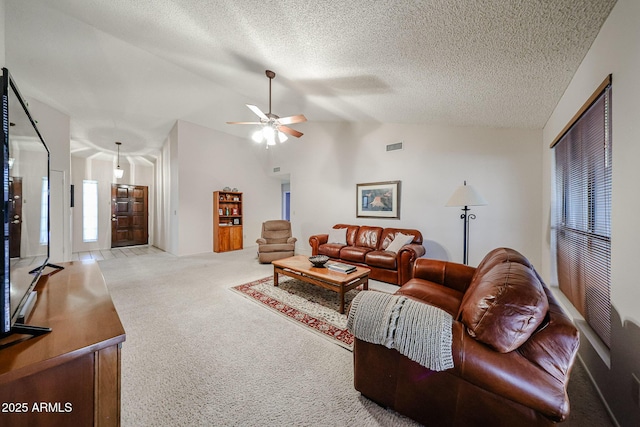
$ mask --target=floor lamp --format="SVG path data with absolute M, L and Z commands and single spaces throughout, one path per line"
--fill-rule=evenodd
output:
M 464 220 L 463 224 L 464 228 L 463 233 L 463 262 L 466 266 L 468 263 L 469 235 L 469 220 L 476 218 L 475 214 L 470 214 L 469 211 L 470 210 L 469 206 L 480 206 L 487 205 L 487 203 L 483 197 L 471 186 L 466 184 L 465 180 L 463 185 L 457 188 L 445 206 L 450 207 L 462 207 L 463 214 L 459 217 Z

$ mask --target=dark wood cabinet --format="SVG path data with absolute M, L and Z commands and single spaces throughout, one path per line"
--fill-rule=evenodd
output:
M 0 367 L 0 425 L 13 426 L 116 426 L 120 425 L 121 346 L 125 339 L 125 332 L 114 306 L 97 263 L 93 261 L 63 263 L 64 269 L 40 278 L 36 288 L 38 299 L 27 324 L 52 328 L 51 333 L 12 344 L 15 340 L 26 337 L 13 335 L 0 340 Z
M 243 216 L 242 193 L 238 192 L 220 191 L 213 192 L 213 248 L 214 252 L 222 252 L 243 249 Z

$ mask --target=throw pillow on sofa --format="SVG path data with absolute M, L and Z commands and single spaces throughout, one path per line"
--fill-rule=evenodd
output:
M 406 235 L 402 233 L 397 233 L 393 241 L 392 241 L 385 250 L 396 253 L 405 245 L 409 244 L 413 241 L 414 237 L 413 235 Z
M 347 228 L 339 228 L 337 229 L 330 229 L 327 243 L 332 244 L 340 244 L 345 245 L 347 244 L 346 239 Z

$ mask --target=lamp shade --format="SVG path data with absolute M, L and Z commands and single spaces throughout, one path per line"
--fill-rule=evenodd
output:
M 484 198 L 477 192 L 473 186 L 467 185 L 465 180 L 464 185 L 458 187 L 448 201 L 445 206 L 449 207 L 466 206 L 482 206 L 488 204 Z

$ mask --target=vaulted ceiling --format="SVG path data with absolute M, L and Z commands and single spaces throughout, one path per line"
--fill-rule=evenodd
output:
M 268 110 L 268 80 L 263 72 L 268 68 L 278 73 L 273 83 L 273 112 L 281 116 L 304 113 L 309 121 L 359 121 L 407 123 L 427 123 L 514 128 L 542 128 L 612 8 L 616 0 L 427 0 L 421 1 L 261 0 L 6 0 L 5 37 L 6 63 L 24 94 L 37 99 L 71 116 L 72 151 L 81 156 L 115 152 L 114 140 L 123 141 L 122 152 L 130 156 L 154 156 L 177 118 L 248 139 L 251 131 L 247 126 L 230 126 L 224 122 L 257 119 L 245 103 Z M 304 133 L 305 123 L 294 126 Z

